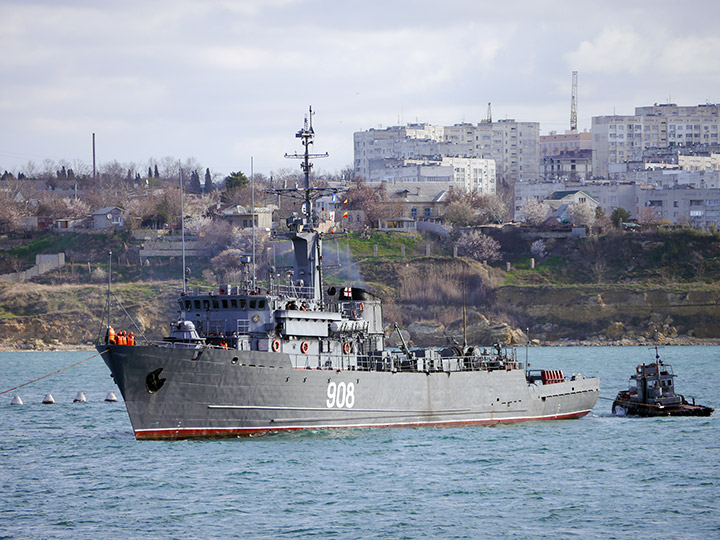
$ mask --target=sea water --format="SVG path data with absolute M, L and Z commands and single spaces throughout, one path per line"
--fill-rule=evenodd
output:
M 118 393 L 103 362 L 97 357 L 0 397 L 0 539 L 51 539 L 366 538 L 389 539 L 439 538 L 528 539 L 720 538 L 720 411 L 710 418 L 626 418 L 610 416 L 611 401 L 600 399 L 592 412 L 582 419 L 520 423 L 493 427 L 331 430 L 218 441 L 135 441 L 123 403 L 103 401 L 109 390 Z M 611 398 L 626 385 L 637 363 L 653 361 L 654 351 L 644 347 L 533 348 L 528 352 L 533 369 L 562 369 L 601 377 L 601 396 Z M 720 406 L 720 347 L 666 347 L 659 352 L 675 368 L 678 391 L 716 409 Z M 0 392 L 94 355 L 93 352 L 0 353 Z M 79 390 L 87 396 L 87 403 L 72 403 Z M 40 404 L 48 392 L 55 397 L 55 405 Z M 9 405 L 16 393 L 25 401 L 23 406 Z

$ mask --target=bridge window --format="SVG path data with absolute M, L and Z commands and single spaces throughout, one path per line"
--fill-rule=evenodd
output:
M 213 300 L 213 307 L 214 309 L 218 309 L 219 308 L 219 304 L 218 300 L 214 299 Z
M 240 299 L 240 309 L 242 310 L 246 310 L 246 300 L 244 299 Z
M 237 300 L 233 298 L 233 299 L 230 300 L 230 305 L 232 309 L 237 309 Z
M 228 303 L 227 299 L 222 299 L 221 301 L 223 310 L 224 309 L 228 309 Z
M 200 300 L 194 300 L 194 305 L 196 310 L 200 310 L 201 308 Z
M 190 310 L 192 307 L 192 302 L 189 300 L 185 300 L 185 308 L 186 310 Z
M 257 303 L 256 299 L 251 299 L 249 302 L 249 309 L 251 310 L 255 310 L 257 305 Z
M 209 310 L 210 308 L 210 304 L 209 300 L 205 299 L 204 301 L 203 299 L 203 307 L 205 310 Z

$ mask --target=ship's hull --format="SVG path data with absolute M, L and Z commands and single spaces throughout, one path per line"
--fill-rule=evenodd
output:
M 546 385 L 528 384 L 523 370 L 436 372 L 400 372 L 293 369 L 287 355 L 272 352 L 117 345 L 99 348 L 124 398 L 135 435 L 139 439 L 221 438 L 288 430 L 369 427 L 455 426 L 583 417 L 595 406 L 599 392 L 598 378 L 582 378 Z
M 658 405 L 641 403 L 632 401 L 627 391 L 621 391 L 616 398 L 612 406 L 612 414 L 619 416 L 655 417 L 664 416 L 711 416 L 714 409 L 706 406 L 691 404 L 683 400 L 681 404 L 663 407 Z

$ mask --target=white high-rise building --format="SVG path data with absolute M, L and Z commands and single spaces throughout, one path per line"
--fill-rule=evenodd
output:
M 635 108 L 635 115 L 627 116 L 618 115 L 593 117 L 592 122 L 593 148 L 593 173 L 596 177 L 607 178 L 614 178 L 626 173 L 626 163 L 632 161 L 641 161 L 643 151 L 655 148 L 680 147 L 703 145 L 717 145 L 720 141 L 720 105 L 679 106 L 671 104 Z
M 354 166 L 356 175 L 370 181 L 380 181 L 407 176 L 399 170 L 410 165 L 417 167 L 422 164 L 441 167 L 433 177 L 440 182 L 442 177 L 453 182 L 456 176 L 464 176 L 460 182 L 468 189 L 481 189 L 483 193 L 495 193 L 495 176 L 506 182 L 511 182 L 535 179 L 539 177 L 539 124 L 535 122 L 516 122 L 512 119 L 495 122 L 446 126 L 434 126 L 427 124 L 413 124 L 354 133 Z M 448 160 L 475 160 L 457 165 Z M 493 160 L 493 166 L 481 160 Z M 453 169 L 443 171 L 444 166 Z
M 451 167 L 453 171 L 453 182 L 463 186 L 465 191 L 486 195 L 496 193 L 496 166 L 495 161 L 491 159 L 475 158 L 453 157 L 442 157 L 442 165 Z

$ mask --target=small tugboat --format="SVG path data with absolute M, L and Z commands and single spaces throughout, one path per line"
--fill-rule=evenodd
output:
M 656 362 L 647 364 L 639 364 L 636 369 L 636 374 L 632 375 L 630 388 L 619 392 L 612 406 L 612 414 L 622 416 L 629 415 L 646 417 L 653 416 L 710 416 L 714 409 L 710 407 L 695 404 L 694 399 L 692 404 L 687 402 L 684 396 L 675 393 L 674 384 L 675 375 L 671 366 L 662 362 L 656 346 Z

